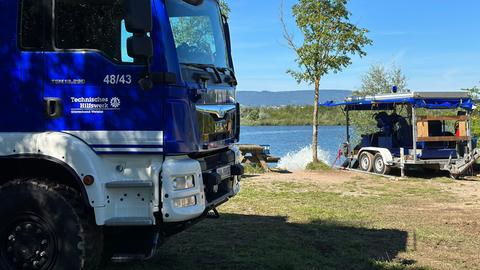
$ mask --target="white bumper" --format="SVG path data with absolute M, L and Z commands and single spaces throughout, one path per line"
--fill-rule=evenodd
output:
M 240 190 L 240 176 L 233 176 L 232 180 L 228 179 L 223 181 L 228 181 L 229 192 L 211 202 L 207 202 L 207 196 L 205 190 L 204 180 L 202 174 L 202 170 L 199 161 L 183 157 L 167 157 L 163 164 L 163 168 L 161 176 L 162 180 L 161 183 L 162 187 L 161 192 L 162 208 L 161 210 L 164 222 L 178 222 L 191 220 L 199 217 L 205 213 L 205 211 L 223 202 L 236 195 Z M 194 187 L 183 190 L 175 190 L 173 184 L 175 177 L 194 176 L 195 183 Z M 195 197 L 196 204 L 185 207 L 177 207 L 174 201 L 181 199 L 190 198 Z M 240 159 L 236 157 L 235 164 L 239 164 L 238 161 Z M 234 151 L 236 156 L 237 157 L 237 152 Z

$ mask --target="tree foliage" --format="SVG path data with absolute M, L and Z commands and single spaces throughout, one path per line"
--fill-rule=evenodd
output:
M 407 82 L 406 77 L 402 71 L 400 67 L 394 66 L 390 69 L 386 69 L 384 65 L 378 64 L 371 66 L 370 70 L 362 77 L 362 85 L 359 90 L 354 92 L 355 95 L 369 95 L 391 93 L 392 87 L 395 86 L 398 88 L 398 92 L 407 92 Z
M 472 98 L 477 99 L 479 99 L 480 97 L 480 88 L 477 86 L 475 86 L 471 88 L 466 88 L 461 90 L 465 91 L 469 91 L 472 97 Z
M 368 72 L 362 77 L 362 84 L 359 90 L 355 91 L 353 95 L 363 96 L 370 95 L 391 93 L 392 86 L 398 86 L 398 92 L 407 92 L 407 79 L 400 67 L 394 66 L 388 69 L 384 66 L 380 64 L 376 65 L 372 65 Z M 375 112 L 369 111 L 356 111 L 351 113 L 351 124 L 355 128 L 357 140 L 361 134 L 367 134 L 375 132 L 378 128 L 375 120 L 373 119 Z M 403 110 L 396 113 L 406 116 L 406 110 Z
M 241 121 L 242 125 L 251 126 L 311 126 L 311 116 L 313 112 L 313 106 L 302 106 L 288 105 L 290 106 L 272 107 L 241 107 Z M 334 126 L 345 125 L 345 117 L 342 111 L 338 108 L 319 107 L 319 113 L 318 124 L 324 126 Z
M 214 44 L 214 40 L 211 23 L 208 17 L 181 17 L 172 19 L 172 24 L 174 36 L 176 43 L 180 44 L 184 43 L 190 45 L 194 45 L 201 48 L 205 50 L 210 50 L 211 44 Z
M 367 37 L 368 30 L 357 26 L 349 22 L 350 14 L 346 7 L 347 0 L 301 0 L 291 8 L 298 27 L 304 39 L 302 46 L 297 46 L 292 35 L 285 31 L 284 36 L 290 47 L 297 53 L 297 62 L 299 69 L 287 71 L 299 82 L 305 82 L 309 84 L 313 84 L 327 74 L 331 72 L 338 72 L 351 64 L 351 56 L 356 55 L 363 56 L 367 55 L 363 47 L 372 43 Z
M 480 113 L 478 109 L 477 109 L 473 111 L 472 118 L 472 134 L 475 136 L 480 137 Z M 462 89 L 462 90 L 470 92 L 470 93 L 474 99 L 479 99 L 480 97 L 480 89 L 478 86 L 474 86 L 474 87 Z
M 231 10 L 229 5 L 228 4 L 226 0 L 221 0 L 219 1 L 221 10 L 223 15 L 227 17 L 228 18 L 230 14 Z
M 313 155 L 313 162 L 318 161 L 317 151 L 318 139 L 318 107 L 320 82 L 323 77 L 331 72 L 337 73 L 351 64 L 351 57 L 356 55 L 363 57 L 367 53 L 362 49 L 373 42 L 367 37 L 368 29 L 360 28 L 350 22 L 350 13 L 346 8 L 347 0 L 299 0 L 299 2 L 293 6 L 292 11 L 294 17 L 298 28 L 303 37 L 303 44 L 297 45 L 293 35 L 288 31 L 283 12 L 283 1 L 282 6 L 281 22 L 284 30 L 284 37 L 288 45 L 296 54 L 296 62 L 298 66 L 297 70 L 291 69 L 287 71 L 298 83 L 304 82 L 315 87 L 315 92 L 313 118 L 313 137 L 312 141 Z

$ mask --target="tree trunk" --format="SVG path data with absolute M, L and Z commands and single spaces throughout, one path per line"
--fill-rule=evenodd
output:
M 318 146 L 318 125 L 319 97 L 319 92 L 320 80 L 316 80 L 315 83 L 315 89 L 314 104 L 313 119 L 312 123 L 313 129 L 312 143 L 313 157 L 313 162 L 318 162 L 318 150 L 317 152 Z

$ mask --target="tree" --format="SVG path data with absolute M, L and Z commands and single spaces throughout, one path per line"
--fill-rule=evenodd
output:
M 231 10 L 227 2 L 225 1 L 227 0 L 221 0 L 219 1 L 221 10 L 223 15 L 227 17 L 228 18 L 231 11 Z
M 355 55 L 362 57 L 367 53 L 362 49 L 373 42 L 366 36 L 368 30 L 357 26 L 349 22 L 350 14 L 346 7 L 347 0 L 299 0 L 299 2 L 293 6 L 292 11 L 297 25 L 303 37 L 303 44 L 297 45 L 292 34 L 288 31 L 283 12 L 283 1 L 281 11 L 281 22 L 283 26 L 284 33 L 284 37 L 288 45 L 296 54 L 296 62 L 298 65 L 298 70 L 288 70 L 287 72 L 295 78 L 298 83 L 304 82 L 310 85 L 314 85 L 315 92 L 314 99 L 312 149 L 313 147 L 313 162 L 318 162 L 317 148 L 318 142 L 319 91 L 322 78 L 331 72 L 337 73 L 351 64 L 351 57 Z
M 353 95 L 363 96 L 370 95 L 391 93 L 392 86 L 397 86 L 399 93 L 407 91 L 407 80 L 401 69 L 395 65 L 388 69 L 384 66 L 380 64 L 376 64 L 371 66 L 368 72 L 362 76 L 362 84 L 359 90 L 355 91 Z M 376 112 L 368 111 L 358 111 L 351 117 L 351 124 L 355 127 L 356 135 L 369 134 L 372 132 L 377 129 L 377 124 L 373 117 Z M 398 114 L 406 114 L 403 111 Z
M 477 137 L 480 136 L 480 113 L 478 109 L 477 109 L 473 111 L 472 116 L 472 134 Z M 464 91 L 469 91 L 473 99 L 477 99 L 476 100 L 480 98 L 480 88 L 477 86 L 473 86 L 475 87 L 462 89 Z
M 355 95 L 370 95 L 390 93 L 393 86 L 397 86 L 398 92 L 407 92 L 407 81 L 405 76 L 402 71 L 399 67 L 395 66 L 388 70 L 381 64 L 375 64 L 377 65 L 372 65 L 368 72 L 362 77 L 362 85 L 359 90 L 354 92 Z
M 472 98 L 477 99 L 480 97 L 480 88 L 476 86 L 475 86 L 471 88 L 466 88 L 461 90 L 465 91 L 469 91 L 472 97 Z

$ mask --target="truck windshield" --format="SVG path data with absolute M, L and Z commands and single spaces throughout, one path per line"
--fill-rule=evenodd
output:
M 170 22 L 174 36 L 175 44 L 180 63 L 185 64 L 193 64 L 210 65 L 221 68 L 229 68 L 225 39 L 219 7 L 216 0 L 204 0 L 198 5 L 189 4 L 181 0 L 167 0 L 166 4 L 169 15 Z

